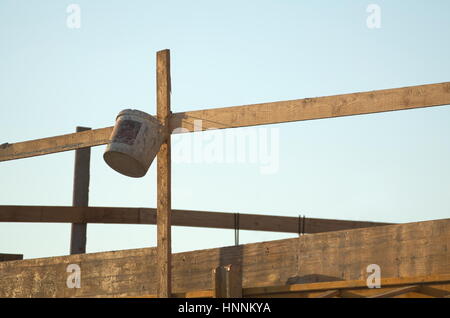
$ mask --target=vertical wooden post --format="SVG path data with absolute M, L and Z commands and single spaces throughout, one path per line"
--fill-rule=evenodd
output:
M 160 121 L 163 127 L 163 133 L 165 137 L 165 142 L 163 143 L 157 156 L 157 253 L 158 275 L 158 281 L 157 296 L 166 298 L 171 296 L 171 201 L 171 156 L 169 118 L 171 113 L 170 108 L 170 94 L 171 90 L 170 69 L 170 52 L 168 49 L 157 52 L 157 117 Z
M 90 166 L 90 158 L 91 150 L 89 146 L 88 148 L 77 149 L 75 152 L 74 179 L 73 190 L 73 207 L 83 207 L 88 206 L 89 192 Z M 71 229 L 70 254 L 81 254 L 86 252 L 86 243 L 87 223 L 73 223 Z M 76 132 L 80 132 L 92 129 L 91 128 L 83 127 L 76 127 Z
M 213 270 L 213 275 L 212 279 L 213 283 L 213 298 L 242 298 L 242 284 L 241 273 L 239 267 L 231 265 L 227 265 L 225 266 L 220 266 L 214 269 Z

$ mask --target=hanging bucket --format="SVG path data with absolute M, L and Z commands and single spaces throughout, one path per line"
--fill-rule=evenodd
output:
M 137 178 L 145 175 L 158 152 L 163 141 L 162 127 L 159 121 L 154 117 L 148 114 L 137 110 L 127 109 L 122 111 L 118 114 L 114 128 L 110 138 L 110 143 L 108 144 L 103 157 L 105 161 L 111 168 L 124 175 Z

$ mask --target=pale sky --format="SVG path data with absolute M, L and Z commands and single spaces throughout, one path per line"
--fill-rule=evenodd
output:
M 174 112 L 358 92 L 450 81 L 450 1 L 260 1 L 131 1 L 119 0 L 75 1 L 47 0 L 43 1 L 1 0 L 0 5 L 0 143 L 10 143 L 74 132 L 76 126 L 99 128 L 113 125 L 115 117 L 123 109 L 132 107 L 155 115 L 155 54 L 160 49 L 171 49 L 172 87 L 172 108 Z M 173 208 L 292 216 L 394 222 L 412 222 L 450 217 L 450 106 L 228 130 L 272 137 L 268 158 L 258 151 L 254 162 L 173 162 Z M 0 205 L 71 205 L 74 151 L 0 163 Z M 144 178 L 135 179 L 122 176 L 108 167 L 102 157 L 105 146 L 92 148 L 90 206 L 156 207 L 156 175 L 154 164 Z M 0 253 L 21 253 L 27 258 L 68 255 L 71 224 L 1 223 L 0 228 Z M 88 252 L 156 246 L 155 225 L 88 225 Z M 173 252 L 234 245 L 233 230 L 223 230 L 173 227 Z M 209 131 L 173 138 L 174 154 L 196 143 L 201 151 L 220 146 L 220 136 Z M 245 243 L 287 238 L 296 235 L 241 231 L 240 242 Z M 80 28 L 68 28 L 66 8 L 74 2 L 80 9 Z M 367 6 L 377 4 L 381 10 L 381 28 L 369 28 Z M 261 169 L 267 162 L 276 163 L 276 169 L 267 175 Z M 233 156 L 234 147 L 224 152 Z

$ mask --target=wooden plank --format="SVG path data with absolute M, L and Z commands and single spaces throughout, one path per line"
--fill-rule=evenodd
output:
M 213 291 L 211 290 L 204 290 L 202 291 L 197 291 L 189 292 L 178 294 L 174 294 L 174 297 L 179 298 L 212 298 L 213 296 Z
M 113 127 L 102 128 L 74 133 L 52 137 L 33 140 L 9 144 L 9 143 L 0 145 L 0 162 L 17 159 L 43 155 L 90 147 L 107 144 L 110 140 L 110 137 Z
M 16 262 L 14 266 L 7 266 L 8 262 L 0 265 L 0 297 L 117 297 L 151 295 L 157 295 L 158 275 L 157 257 L 156 248 L 143 248 L 145 249 L 128 250 L 37 259 L 33 259 Z M 296 274 L 297 264 L 296 246 L 295 239 L 252 244 L 236 247 L 234 246 L 223 248 L 173 254 L 173 295 L 202 290 L 211 290 L 212 284 L 211 269 L 226 264 L 238 264 L 242 266 L 243 285 L 248 287 L 256 284 L 282 284 L 291 276 Z M 81 288 L 68 289 L 66 285 L 68 274 L 66 270 L 69 264 L 79 264 L 81 269 Z
M 21 260 L 23 259 L 23 254 L 6 254 L 0 253 L 0 262 L 10 261 Z
M 283 293 L 314 292 L 320 291 L 339 290 L 343 293 L 348 290 L 353 290 L 357 291 L 361 289 L 368 289 L 366 280 L 353 280 L 349 281 L 336 281 L 287 285 L 274 286 L 258 287 L 248 288 L 244 289 L 244 296 L 251 297 L 261 295 L 269 295 Z M 450 274 L 442 274 L 440 275 L 430 275 L 414 277 L 393 277 L 381 279 L 381 285 L 383 288 L 414 284 L 420 286 L 427 284 L 440 283 L 450 283 Z
M 213 269 L 213 279 L 212 277 L 213 285 L 213 298 L 242 298 L 242 281 L 241 272 L 238 266 L 234 266 L 230 264 L 231 265 L 220 266 Z
M 340 290 L 340 297 L 345 298 L 365 298 L 365 297 L 357 293 L 347 290 Z M 358 291 L 361 290 L 360 288 Z
M 393 297 L 404 294 L 417 291 L 418 289 L 419 291 L 419 286 L 415 285 L 417 286 L 408 286 L 385 292 L 380 293 L 373 296 L 369 296 L 368 298 L 388 298 Z
M 440 298 L 450 295 L 450 292 L 446 290 L 441 289 L 432 287 L 431 286 L 421 285 L 419 290 L 418 291 L 418 292 L 432 297 L 436 297 Z
M 89 192 L 90 170 L 90 161 L 91 151 L 89 146 L 88 148 L 78 149 L 75 152 L 74 178 L 73 193 L 73 207 L 87 207 L 89 202 Z M 72 223 L 71 228 L 70 254 L 80 254 L 86 252 L 87 228 L 87 223 Z M 85 127 L 77 127 L 75 131 L 79 132 L 91 130 L 91 128 Z
M 298 240 L 299 261 L 298 265 L 299 273 L 297 277 L 292 277 L 288 282 L 294 286 L 282 287 L 276 292 L 284 292 L 298 288 L 304 288 L 305 284 L 329 281 L 361 281 L 366 287 L 367 267 L 372 264 L 380 265 L 382 277 L 404 277 L 449 274 L 450 219 L 435 221 L 421 222 L 372 228 L 359 229 L 300 236 Z M 327 290 L 339 288 L 329 286 Z
M 198 130 L 232 128 L 318 119 L 393 111 L 444 105 L 450 105 L 450 81 L 445 83 L 433 84 L 365 92 L 322 97 L 301 99 L 257 104 L 201 110 L 173 114 L 171 121 L 171 129 L 181 128 L 180 132 L 190 132 Z M 201 120 L 201 128 L 197 125 L 193 126 L 197 120 Z
M 60 223 L 92 223 L 115 224 L 156 224 L 156 209 L 152 208 L 106 207 L 78 207 L 56 206 L 0 206 L 0 222 L 37 222 Z M 172 225 L 178 226 L 226 229 L 235 229 L 234 213 L 185 210 L 173 209 L 172 214 Z M 292 233 L 298 233 L 298 217 L 294 217 L 239 213 L 240 220 L 239 225 L 240 230 L 247 230 Z M 305 218 L 306 227 L 304 233 L 317 233 L 389 225 L 389 223 L 325 219 Z
M 332 297 L 351 298 L 364 298 L 372 296 L 378 292 L 378 295 L 382 291 L 393 291 L 394 289 L 389 287 L 385 287 L 380 289 L 364 289 L 360 287 L 354 288 L 347 286 L 343 289 L 330 290 L 324 292 L 319 290 L 323 290 L 330 286 L 330 283 L 319 283 L 313 285 L 315 286 L 312 291 L 305 290 L 300 292 L 291 292 L 271 294 L 260 294 L 250 293 L 249 288 L 244 289 L 245 293 L 255 298 L 264 297 L 289 298 L 328 298 Z M 411 294 L 420 296 L 420 294 L 424 294 L 433 297 L 443 298 L 447 297 L 450 291 L 437 288 L 426 285 L 419 285 L 419 289 Z M 212 290 L 200 290 L 196 291 L 193 291 L 181 293 L 175 293 L 173 297 L 180 298 L 210 298 L 215 297 L 215 292 Z M 134 296 L 140 298 L 158 298 L 154 293 L 150 295 Z M 402 278 L 411 281 L 416 281 L 423 278 Z M 345 283 L 352 283 L 358 286 L 365 282 L 360 281 Z M 317 289 L 317 285 L 324 285 L 324 287 Z M 446 279 L 445 274 L 441 279 Z M 439 279 L 433 283 L 439 283 Z
M 338 290 L 331 290 L 326 292 L 325 292 L 315 297 L 316 298 L 330 298 L 335 297 L 340 295 L 340 291 Z
M 170 139 L 169 118 L 171 113 L 170 106 L 171 81 L 170 78 L 170 51 L 166 49 L 162 51 L 157 52 L 157 117 L 163 127 L 163 133 L 165 133 L 165 141 L 161 146 L 160 150 L 157 156 L 157 230 L 158 266 L 158 291 L 157 293 L 159 297 L 171 297 L 171 150 Z
M 436 222 L 426 222 L 410 223 L 403 226 L 387 226 L 380 228 L 373 227 L 369 228 L 325 233 L 320 233 L 316 235 L 304 235 L 299 240 L 300 255 L 299 260 L 299 266 L 302 270 L 302 276 L 298 277 L 293 283 L 308 283 L 335 280 L 359 280 L 367 278 L 367 269 L 369 265 L 376 264 L 380 267 L 382 277 L 417 276 L 450 273 L 449 258 L 447 251 L 450 246 L 450 218 Z
M 212 279 L 213 285 L 213 298 L 230 298 L 229 295 L 229 284 L 230 284 L 228 275 L 227 271 L 229 271 L 229 267 L 227 266 L 220 266 L 218 267 L 213 269 L 212 273 L 213 277 Z
M 303 220 L 304 224 L 304 233 L 310 234 L 327 232 L 353 229 L 374 227 L 375 226 L 388 225 L 392 225 L 392 223 L 387 223 L 364 221 L 336 220 L 330 219 L 308 218 L 305 217 Z
M 450 105 L 450 82 L 441 83 L 348 94 L 257 104 L 200 110 L 176 113 L 170 117 L 170 128 L 173 133 L 184 133 L 199 130 L 231 128 L 309 120 L 375 113 L 437 106 Z M 0 145 L 0 161 L 4 161 L 42 155 L 76 149 L 101 145 L 108 143 L 113 127 L 107 127 L 81 133 L 64 135 L 16 143 Z M 193 127 L 196 120 L 201 121 L 201 126 Z
M 337 240 L 336 251 L 331 252 L 347 255 L 336 265 L 338 271 L 345 277 L 357 276 L 366 269 L 367 254 L 372 254 L 371 262 L 382 265 L 385 260 L 396 263 L 395 267 L 382 269 L 382 276 L 391 278 L 381 280 L 382 286 L 407 285 L 420 285 L 424 283 L 450 281 L 450 269 L 448 265 L 450 254 L 449 242 L 450 230 L 450 220 L 432 221 L 388 226 L 361 230 L 355 230 L 309 235 L 291 239 L 173 254 L 173 294 L 205 290 L 210 290 L 212 286 L 212 268 L 228 264 L 235 264 L 242 267 L 242 284 L 244 297 L 255 295 L 255 287 L 264 294 L 274 293 L 274 285 L 279 292 L 316 291 L 360 287 L 366 290 L 366 276 L 360 278 L 357 283 L 342 281 L 331 282 L 332 276 L 327 283 L 294 283 L 305 274 L 310 275 L 308 267 L 303 268 L 298 260 L 305 256 L 305 250 L 299 249 L 299 241 L 306 238 L 319 241 L 319 245 L 307 243 L 318 247 L 326 241 L 333 245 Z M 101 253 L 72 255 L 68 256 L 0 263 L 0 297 L 119 297 L 157 294 L 157 257 L 155 248 L 140 249 Z M 81 288 L 69 289 L 66 285 L 68 264 L 79 264 L 82 272 Z M 381 254 L 366 242 L 383 245 L 385 241 L 392 243 L 395 238 L 398 251 L 398 260 L 392 259 L 391 251 Z M 352 265 L 362 252 L 360 268 Z M 360 248 L 351 253 L 346 248 L 360 244 Z M 316 271 L 318 275 L 325 273 L 322 267 L 318 266 Z M 425 235 L 430 244 L 424 244 L 420 240 Z M 368 237 L 363 237 L 362 232 L 370 232 Z M 436 244 L 436 248 L 429 247 Z

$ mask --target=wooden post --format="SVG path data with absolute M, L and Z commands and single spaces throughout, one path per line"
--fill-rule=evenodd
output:
M 170 109 L 170 93 L 171 89 L 170 72 L 170 52 L 168 49 L 157 52 L 157 117 L 160 121 L 163 127 L 163 133 L 166 141 L 163 143 L 157 156 L 157 255 L 158 279 L 157 296 L 167 298 L 171 296 L 171 197 L 171 158 L 170 137 L 169 120 L 171 112 Z
M 90 167 L 90 157 L 91 151 L 90 146 L 86 148 L 78 149 L 75 152 L 74 178 L 73 191 L 73 207 L 88 207 L 89 191 Z M 70 254 L 81 254 L 86 253 L 87 223 L 72 223 L 71 231 Z M 83 127 L 76 127 L 76 132 L 80 132 L 92 129 L 91 128 Z
M 4 254 L 0 253 L 0 262 L 7 261 L 22 260 L 23 258 L 23 254 Z
M 242 298 L 242 284 L 241 273 L 238 266 L 227 265 L 225 266 L 220 266 L 214 269 L 213 270 L 213 275 L 212 279 L 213 283 L 213 298 Z

